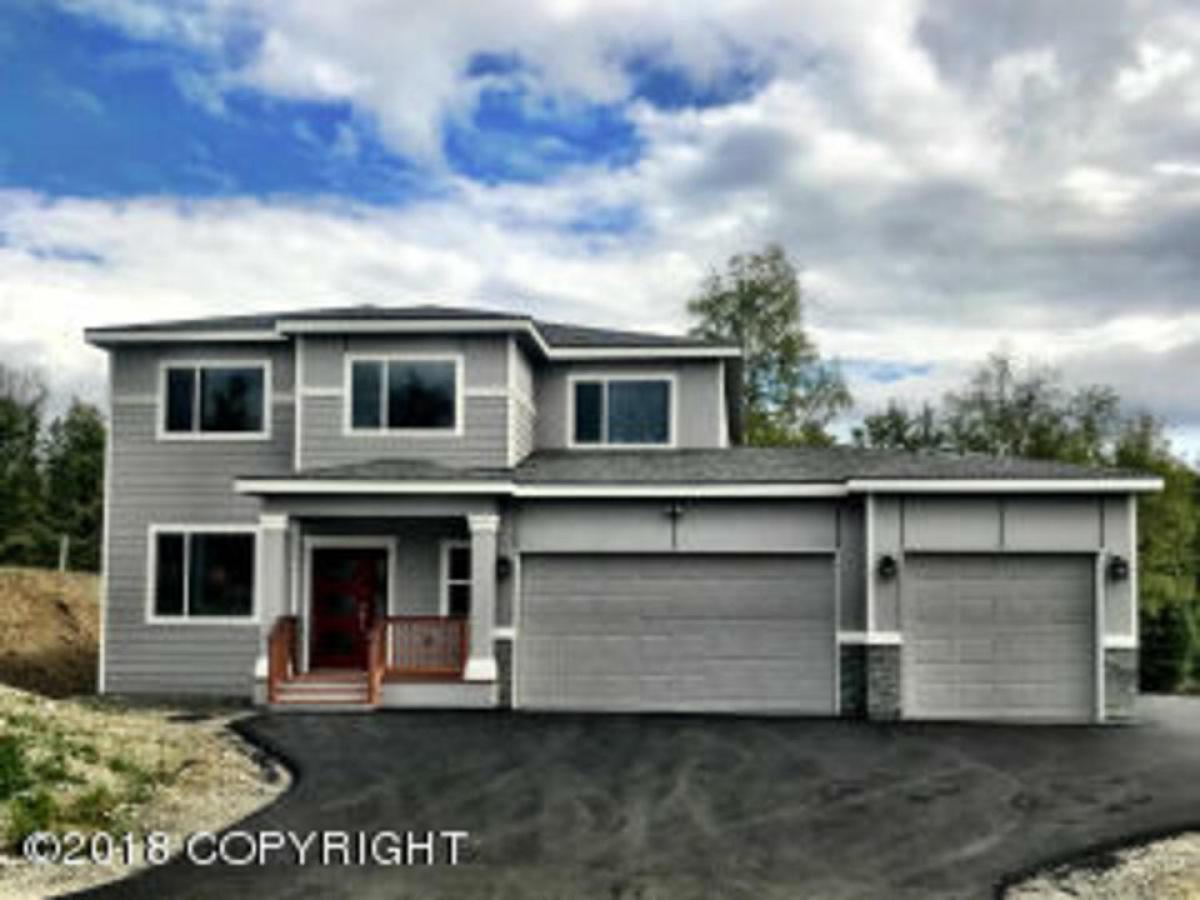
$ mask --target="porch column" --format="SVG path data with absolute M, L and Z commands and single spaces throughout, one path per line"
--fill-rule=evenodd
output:
M 289 523 L 287 515 L 261 514 L 259 520 L 259 529 L 256 598 L 260 637 L 255 666 L 255 701 L 265 703 L 265 688 L 268 675 L 267 648 L 268 637 L 279 616 L 289 612 L 289 593 L 290 587 L 287 546 L 288 528 Z
M 464 675 L 466 681 L 494 681 L 498 675 L 494 652 L 493 633 L 495 615 L 498 514 L 481 514 L 467 516 L 471 539 L 471 611 L 469 625 L 469 654 Z

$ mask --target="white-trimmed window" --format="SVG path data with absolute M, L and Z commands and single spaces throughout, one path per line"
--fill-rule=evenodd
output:
M 192 622 L 206 623 L 253 622 L 256 614 L 257 529 L 251 526 L 156 526 L 151 526 L 149 537 L 148 596 L 148 617 L 151 622 L 169 623 Z
M 472 567 L 471 546 L 469 541 L 449 540 L 442 542 L 439 611 L 442 616 L 468 617 L 471 609 L 471 571 Z
M 265 361 L 198 362 L 181 361 L 164 363 L 162 367 L 160 394 L 159 437 L 165 439 L 218 438 L 223 439 L 261 439 L 269 436 L 269 385 L 270 365 Z
M 570 380 L 571 414 L 570 423 L 570 445 L 582 447 L 622 446 L 627 447 L 671 446 L 674 440 L 673 413 L 675 401 L 674 378 L 659 376 L 577 376 Z
M 347 359 L 348 402 L 347 407 L 347 428 L 354 433 L 386 433 L 431 434 L 457 433 L 460 429 L 462 398 L 462 363 L 460 357 L 386 357 L 354 356 Z

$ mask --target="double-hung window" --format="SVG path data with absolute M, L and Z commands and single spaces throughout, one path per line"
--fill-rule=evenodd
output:
M 572 382 L 573 401 L 572 444 L 579 446 L 665 446 L 673 443 L 672 424 L 673 382 L 671 378 L 653 377 L 623 377 L 581 377 Z
M 445 433 L 458 431 L 461 413 L 459 401 L 461 372 L 456 358 L 397 358 L 352 358 L 349 363 L 349 427 L 352 432 L 368 432 Z
M 152 621 L 171 622 L 241 620 L 252 621 L 254 616 L 256 533 L 252 528 L 193 528 L 171 527 L 152 527 L 150 535 L 150 612 Z
M 165 364 L 163 374 L 160 432 L 166 438 L 213 437 L 242 438 L 265 438 L 268 434 L 267 383 L 268 364 L 264 362 L 217 364 L 181 362 Z
M 464 617 L 469 615 L 471 607 L 471 571 L 472 567 L 471 546 L 468 541 L 447 541 L 442 544 L 442 592 L 440 607 L 442 615 L 457 617 Z

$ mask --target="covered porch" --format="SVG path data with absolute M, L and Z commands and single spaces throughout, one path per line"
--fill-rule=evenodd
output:
M 496 629 L 498 602 L 511 609 L 509 556 L 502 552 L 502 519 L 496 497 L 272 494 L 261 496 L 259 570 L 261 651 L 254 672 L 256 702 L 280 708 L 440 707 L 445 708 L 489 708 L 503 702 L 495 642 L 509 638 L 509 629 Z

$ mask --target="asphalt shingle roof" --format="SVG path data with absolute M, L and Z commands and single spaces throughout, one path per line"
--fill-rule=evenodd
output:
M 450 480 L 512 480 L 519 484 L 659 485 L 797 483 L 838 483 L 853 479 L 1034 479 L 1096 479 L 1144 477 L 1144 473 L 1027 459 L 1001 459 L 983 456 L 868 450 L 845 447 L 821 448 L 738 448 L 629 451 L 537 451 L 514 469 L 490 468 L 461 469 L 430 462 L 387 459 L 306 471 L 293 477 L 302 479 L 435 481 Z
M 583 326 L 538 320 L 526 315 L 483 309 L 429 305 L 386 307 L 370 305 L 304 310 L 295 310 L 106 326 L 89 329 L 87 334 L 100 338 L 114 332 L 143 332 L 254 331 L 274 332 L 277 324 L 295 320 L 343 320 L 416 321 L 432 319 L 464 319 L 534 324 L 550 346 L 567 348 L 590 347 L 698 347 L 715 346 L 713 342 L 682 336 Z

